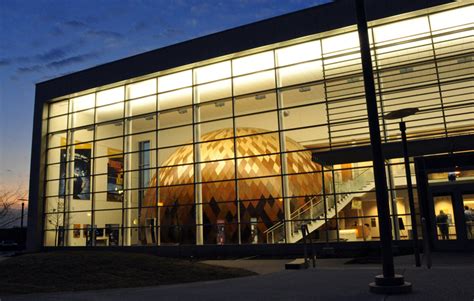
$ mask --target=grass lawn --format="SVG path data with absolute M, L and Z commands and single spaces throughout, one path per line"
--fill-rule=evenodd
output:
M 84 252 L 78 251 L 60 251 L 21 255 L 0 262 L 0 295 L 45 292 L 68 291 L 149 286 L 211 280 L 256 275 L 252 272 L 241 269 L 220 267 L 184 260 L 158 257 L 154 255 L 136 253 L 93 251 L 89 250 Z

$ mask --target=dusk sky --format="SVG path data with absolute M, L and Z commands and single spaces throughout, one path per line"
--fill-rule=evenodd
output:
M 67 0 L 60 1 L 40 0 L 31 1 L 21 0 L 0 0 L 0 183 L 6 185 L 21 183 L 26 189 L 29 173 L 35 83 L 171 44 L 305 8 L 330 1 L 326 0 L 229 0 L 225 1 L 161 0 L 81 0 L 77 1 Z

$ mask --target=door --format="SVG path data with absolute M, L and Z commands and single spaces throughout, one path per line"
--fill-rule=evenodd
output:
M 431 218 L 432 238 L 436 249 L 457 248 L 461 248 L 474 241 L 474 187 L 471 185 L 442 185 L 435 187 L 431 187 Z
M 466 229 L 466 238 L 471 241 L 474 241 L 474 193 L 462 193 L 461 198 L 462 196 L 463 207 L 464 225 Z

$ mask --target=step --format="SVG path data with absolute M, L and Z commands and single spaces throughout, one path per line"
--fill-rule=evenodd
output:
M 309 266 L 309 264 L 305 262 L 303 258 L 298 258 L 286 264 L 285 265 L 285 269 L 290 270 L 294 270 L 307 269 Z

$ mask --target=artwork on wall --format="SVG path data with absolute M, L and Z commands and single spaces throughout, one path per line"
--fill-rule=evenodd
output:
M 76 238 L 80 238 L 81 236 L 81 224 L 74 224 L 73 229 L 73 237 Z
M 91 149 L 90 144 L 81 144 L 75 146 L 74 161 L 74 166 L 73 199 L 88 200 L 90 199 L 90 182 L 91 160 Z
M 66 188 L 65 190 L 66 184 L 66 168 L 67 156 L 66 149 L 64 148 L 60 150 L 60 163 L 59 186 L 59 190 L 58 194 L 60 198 L 64 198 L 66 193 Z
M 107 170 L 107 202 L 122 202 L 123 198 L 123 156 L 112 156 L 114 157 L 109 157 L 108 161 Z
M 74 159 L 73 182 L 73 199 L 84 200 L 90 200 L 90 189 L 91 167 L 91 144 L 86 143 L 84 144 L 78 144 L 74 146 Z M 67 158 L 67 149 L 64 147 L 60 151 L 60 171 L 59 192 L 58 190 L 59 197 L 64 198 L 66 194 Z M 66 140 L 63 138 L 61 142 L 62 146 L 66 145 Z

